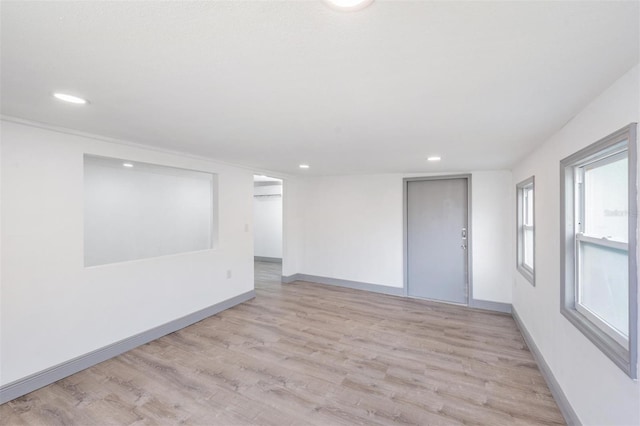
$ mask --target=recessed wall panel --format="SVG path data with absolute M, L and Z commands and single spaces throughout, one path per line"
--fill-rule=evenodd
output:
M 86 267 L 214 248 L 217 240 L 216 199 L 216 174 L 117 159 L 84 155 L 84 263 Z

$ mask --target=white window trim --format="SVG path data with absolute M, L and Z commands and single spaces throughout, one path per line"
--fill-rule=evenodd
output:
M 517 195 L 517 206 L 516 210 L 517 214 L 517 228 L 516 232 L 517 244 L 517 270 L 535 287 L 535 264 L 536 260 L 535 249 L 535 203 L 536 199 L 535 190 L 535 176 L 530 177 L 521 182 L 516 185 Z M 533 195 L 533 208 L 532 219 L 533 225 L 524 225 L 524 189 L 531 187 Z M 524 229 L 533 230 L 533 265 L 529 265 L 524 262 Z
M 638 316 L 637 223 L 637 187 L 637 124 L 633 123 L 562 160 L 560 164 L 561 170 L 561 313 L 621 369 L 633 379 L 637 379 L 638 367 Z M 613 160 L 605 157 L 614 155 L 626 149 L 628 153 L 629 186 L 629 212 L 628 243 L 606 239 L 600 239 L 584 234 L 584 230 L 575 221 L 577 217 L 583 217 L 583 212 L 577 215 L 576 209 L 583 204 L 579 200 L 581 189 L 576 192 L 575 187 L 581 180 L 575 171 L 576 166 L 583 165 L 593 159 L 594 163 Z M 629 328 L 628 339 L 608 325 L 595 314 L 579 304 L 577 284 L 579 253 L 578 246 L 582 241 L 622 250 L 628 250 L 629 268 Z

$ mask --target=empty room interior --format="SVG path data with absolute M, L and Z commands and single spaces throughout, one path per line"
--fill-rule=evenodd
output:
M 267 0 L 263 1 L 1 1 L 0 254 L 0 425 L 354 425 L 640 425 L 640 386 L 638 382 L 638 123 L 640 116 L 640 1 L 519 1 Z

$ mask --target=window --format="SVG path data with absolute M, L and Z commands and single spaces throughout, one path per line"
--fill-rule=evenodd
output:
M 535 250 L 534 214 L 535 210 L 534 205 L 534 177 L 530 177 L 517 185 L 517 268 L 520 272 L 531 284 L 535 285 L 535 270 L 534 266 Z
M 637 179 L 636 127 L 634 123 L 561 161 L 562 250 L 561 255 L 562 277 L 561 312 L 596 345 L 632 378 L 637 378 L 637 274 L 636 251 L 637 213 Z

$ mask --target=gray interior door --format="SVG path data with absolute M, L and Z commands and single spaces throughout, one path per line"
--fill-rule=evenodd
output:
M 468 216 L 467 195 L 467 178 L 453 178 L 450 179 L 407 181 L 407 277 L 408 295 L 436 300 L 467 304 L 467 285 L 468 281 L 467 264 L 467 220 Z

